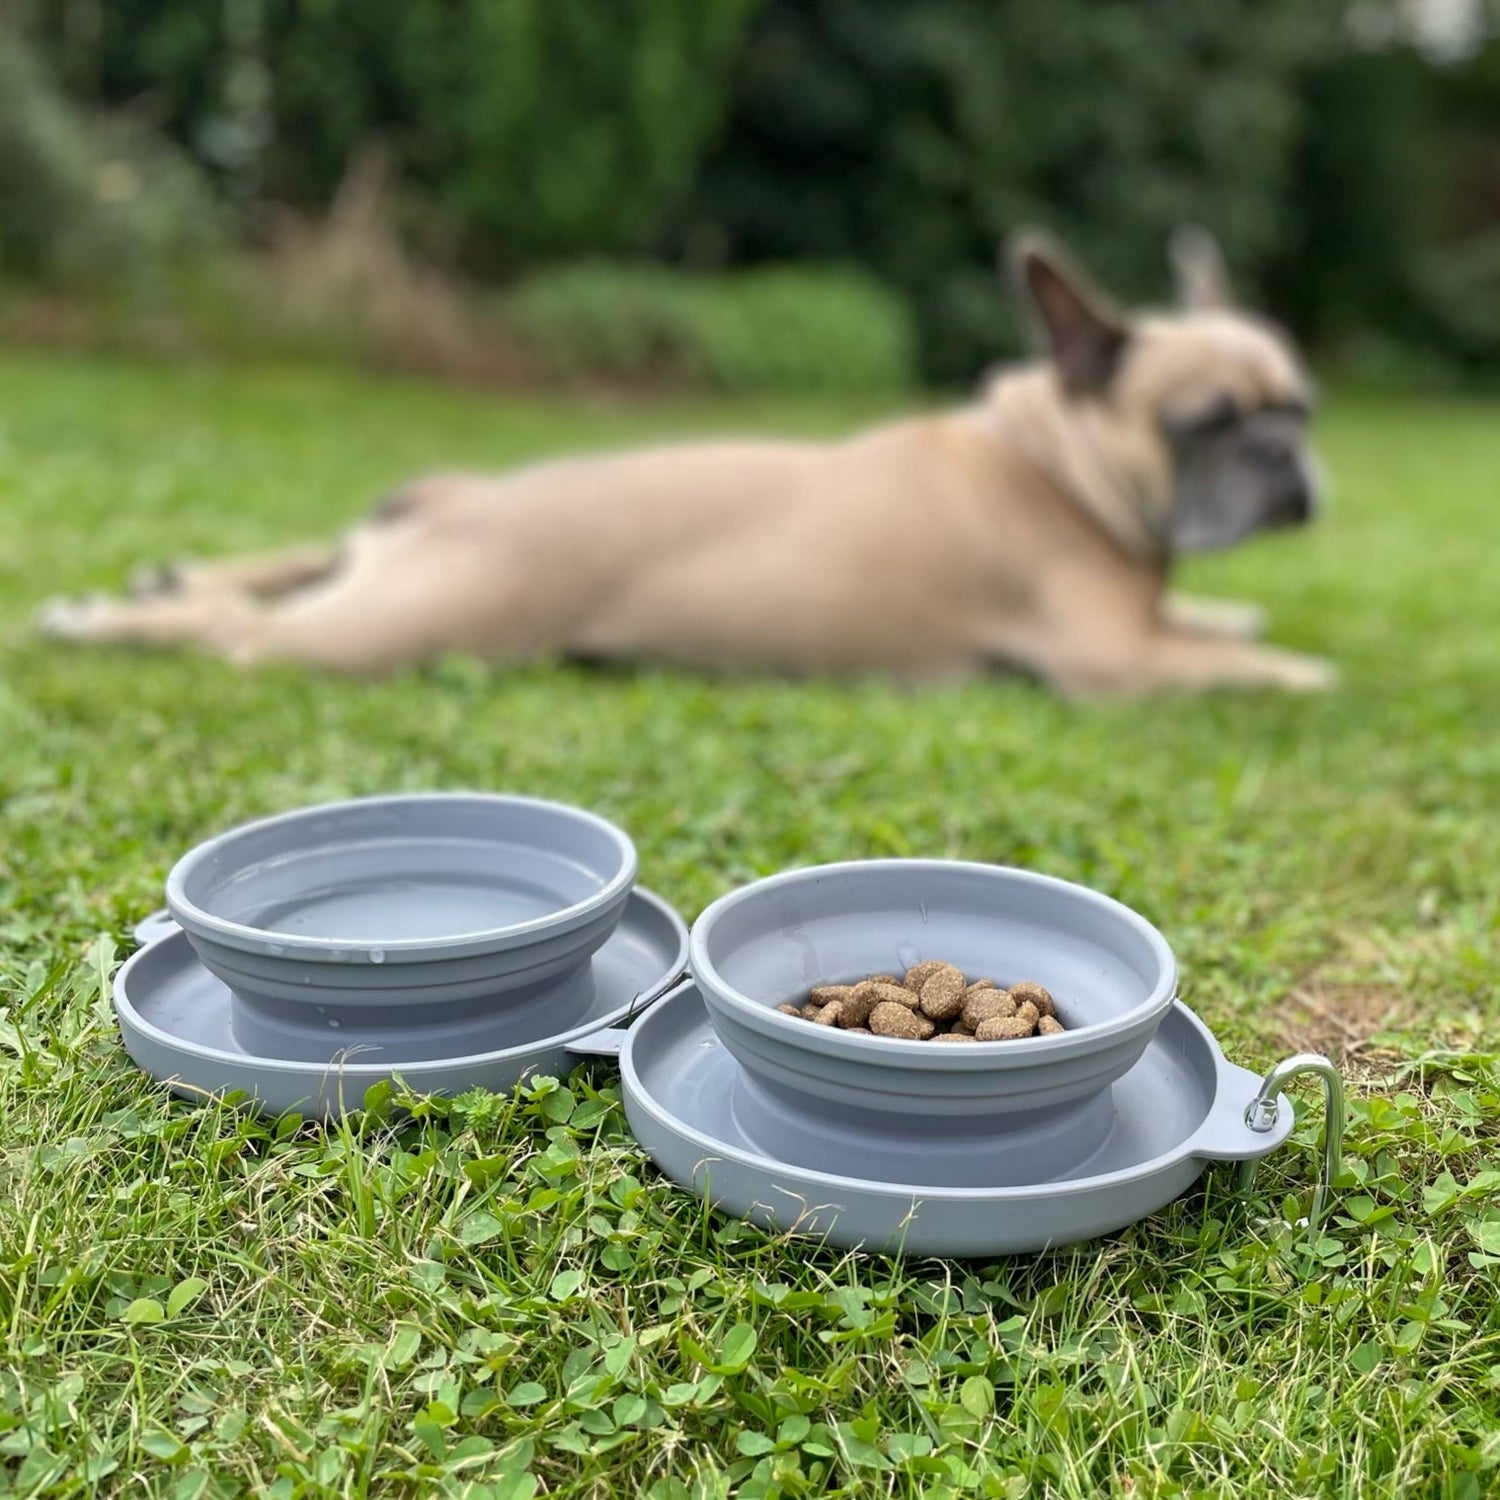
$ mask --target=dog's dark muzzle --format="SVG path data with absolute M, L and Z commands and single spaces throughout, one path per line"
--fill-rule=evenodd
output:
M 1283 526 L 1307 524 L 1317 511 L 1317 490 L 1307 460 L 1301 451 L 1294 447 L 1278 446 L 1258 448 L 1253 455 L 1253 460 L 1265 486 L 1267 501 L 1266 517 L 1269 524 Z
M 1282 525 L 1296 525 L 1309 523 L 1315 512 L 1315 496 L 1312 488 L 1305 476 L 1300 476 L 1296 482 L 1277 498 L 1272 514 L 1275 522 Z

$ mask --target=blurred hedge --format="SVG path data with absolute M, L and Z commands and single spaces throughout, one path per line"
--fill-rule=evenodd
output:
M 95 121 L 76 111 L 19 34 L 0 23 L 0 272 L 55 285 L 101 285 L 144 291 L 165 263 L 216 243 L 221 226 L 213 199 L 189 164 L 148 131 L 132 128 L 128 120 Z
M 1187 219 L 1210 223 L 1252 284 L 1294 227 L 1287 192 L 1305 119 L 1297 81 L 1308 60 L 1331 43 L 1338 6 L 1319 0 L 769 0 L 740 61 L 728 139 L 711 157 L 679 225 L 680 244 L 714 246 L 731 261 L 854 255 L 913 296 L 922 314 L 927 368 L 940 376 L 961 376 L 1018 340 L 1014 314 L 993 283 L 997 245 L 1020 222 L 1046 223 L 1072 243 L 1106 282 L 1133 298 L 1161 294 L 1166 285 L 1164 246 L 1173 226 Z
M 1309 337 L 1344 350 L 1389 344 L 1500 365 L 1500 45 L 1447 64 L 1420 56 L 1401 29 L 1419 9 L 1393 0 L 1035 0 L 444 0 L 8 0 L 78 101 L 148 116 L 213 173 L 247 236 L 269 235 L 274 204 L 321 212 L 359 149 L 373 140 L 388 148 L 403 181 L 402 230 L 428 254 L 471 275 L 505 278 L 577 259 L 654 257 L 701 271 L 813 261 L 857 265 L 907 298 L 917 314 L 924 372 L 959 380 L 1021 344 L 1015 310 L 994 279 L 998 243 L 1021 222 L 1044 222 L 1069 242 L 1128 301 L 1166 295 L 1165 239 L 1181 220 L 1206 222 L 1224 242 L 1239 286 Z M 29 111 L 0 102 L 0 131 L 35 141 Z M 61 199 L 80 180 L 64 149 L 52 157 Z M 575 294 L 581 307 L 601 284 L 590 271 Z
M 600 263 L 538 273 L 507 296 L 504 309 L 528 356 L 550 374 L 568 379 L 607 378 L 648 383 L 687 383 L 726 391 L 887 389 L 909 385 L 916 376 L 915 331 L 904 301 L 866 275 L 828 269 L 770 268 L 707 278 L 652 265 L 624 266 Z
M 503 266 L 560 253 L 637 249 L 651 242 L 668 206 L 687 187 L 727 106 L 726 84 L 753 0 L 271 0 L 94 0 L 98 35 L 86 44 L 69 38 L 66 7 L 32 0 L 32 26 L 65 72 L 108 102 L 147 97 L 176 136 L 196 149 L 241 194 L 313 208 L 330 200 L 353 153 L 371 137 L 380 137 L 431 211 L 427 222 L 477 262 Z

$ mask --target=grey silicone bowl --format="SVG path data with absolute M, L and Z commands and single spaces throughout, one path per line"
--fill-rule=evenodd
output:
M 697 986 L 689 984 L 668 995 L 628 1033 L 621 1054 L 622 1094 L 632 1133 L 665 1173 L 721 1209 L 777 1232 L 809 1235 L 834 1246 L 938 1255 L 985 1256 L 1042 1250 L 1112 1232 L 1147 1216 L 1188 1189 L 1210 1161 L 1260 1158 L 1285 1142 L 1294 1125 L 1291 1105 L 1280 1097 L 1266 1128 L 1247 1120 L 1247 1106 L 1257 1094 L 1258 1076 L 1227 1062 L 1204 1024 L 1180 1003 L 1170 1006 L 1138 1062 L 1112 1088 L 1117 1105 L 1109 1133 L 1085 1162 L 1070 1166 L 1054 1155 L 1032 1155 L 1016 1175 L 1006 1169 L 1001 1145 L 970 1174 L 934 1182 L 931 1170 L 941 1159 L 915 1150 L 887 1158 L 874 1173 L 857 1173 L 836 1143 L 823 1143 L 820 1157 L 805 1166 L 767 1155 L 743 1135 L 731 1104 L 738 1067 L 712 1034 Z
M 168 874 L 167 904 L 204 965 L 233 992 L 235 1036 L 253 1053 L 318 1061 L 399 1019 L 400 1025 L 422 1024 L 454 1054 L 492 1038 L 496 1010 L 502 1008 L 521 1036 L 562 1032 L 585 1002 L 579 976 L 620 920 L 637 874 L 634 846 L 623 832 L 593 813 L 523 797 L 458 793 L 375 797 L 313 807 L 237 827 L 191 850 Z
M 989 865 L 923 859 L 844 863 L 787 872 L 739 889 L 709 906 L 691 928 L 690 965 L 715 1031 L 740 1065 L 734 1100 L 735 1117 L 747 1138 L 783 1161 L 806 1161 L 812 1133 L 837 1130 L 878 1160 L 882 1140 L 979 1138 L 997 1131 L 1019 1131 L 1056 1159 L 1086 1160 L 1111 1127 L 1108 1086 L 1133 1066 L 1151 1040 L 1175 998 L 1176 962 L 1162 934 L 1129 908 L 1086 888 L 1025 871 Z M 1003 985 L 1027 977 L 1049 988 L 1068 1031 L 1063 1035 L 957 1046 L 853 1035 L 778 1013 L 776 1005 L 803 997 L 811 986 L 905 968 L 936 957 Z
M 656 1001 L 679 977 L 686 960 L 687 928 L 669 904 L 638 886 L 631 893 L 619 925 L 587 966 L 588 1001 L 583 1012 L 545 1035 L 520 1036 L 506 1023 L 490 1039 L 472 1038 L 472 1051 L 435 1051 L 427 1028 L 393 1016 L 388 1033 L 321 1060 L 250 1052 L 234 1029 L 234 1000 L 223 984 L 202 967 L 177 924 L 154 917 L 145 924 L 145 945 L 116 972 L 114 1006 L 126 1049 L 141 1069 L 191 1099 L 245 1090 L 259 1110 L 275 1113 L 291 1110 L 324 1118 L 360 1108 L 370 1087 L 398 1078 L 417 1093 L 455 1094 L 474 1088 L 507 1091 L 526 1074 L 564 1074 L 585 1055 L 617 1055 L 622 1033 L 612 1029 Z

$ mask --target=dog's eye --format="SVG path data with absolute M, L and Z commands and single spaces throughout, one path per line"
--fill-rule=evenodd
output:
M 1263 410 L 1269 413 L 1287 416 L 1306 421 L 1311 417 L 1314 399 L 1310 396 L 1306 398 L 1292 398 L 1282 401 L 1267 403 Z
M 1226 431 L 1240 421 L 1243 415 L 1237 405 L 1229 397 L 1221 397 L 1208 410 L 1200 414 L 1194 422 L 1194 430 L 1200 433 L 1208 434 Z
M 1243 413 L 1229 396 L 1221 395 L 1206 406 L 1167 421 L 1168 431 L 1174 436 L 1180 438 L 1209 437 L 1227 432 L 1242 420 Z

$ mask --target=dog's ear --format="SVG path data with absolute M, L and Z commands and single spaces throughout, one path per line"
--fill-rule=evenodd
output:
M 1226 309 L 1233 305 L 1233 294 L 1223 253 L 1215 237 L 1202 226 L 1186 224 L 1175 229 L 1169 243 L 1169 258 L 1174 271 L 1181 305 L 1191 311 Z
M 1075 393 L 1097 393 L 1110 384 L 1130 335 L 1123 315 L 1053 241 L 1036 231 L 1026 230 L 1013 237 L 1009 252 L 1010 271 L 1026 309 L 1066 389 Z

